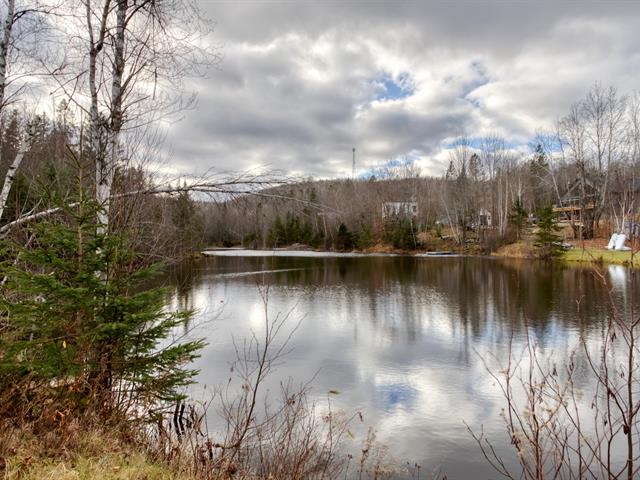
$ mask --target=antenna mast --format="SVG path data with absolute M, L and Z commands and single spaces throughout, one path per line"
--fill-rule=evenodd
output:
M 356 157 L 355 155 L 356 149 L 354 146 L 352 149 L 353 158 L 352 156 L 352 179 L 355 180 L 356 172 Z

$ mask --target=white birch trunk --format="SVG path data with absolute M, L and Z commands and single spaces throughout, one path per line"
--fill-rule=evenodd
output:
M 128 0 L 120 0 L 117 5 L 116 24 L 115 47 L 113 62 L 111 99 L 111 118 L 107 153 L 96 169 L 96 199 L 100 208 L 98 215 L 98 221 L 99 231 L 108 232 L 110 203 L 111 194 L 115 170 L 119 159 L 119 138 L 123 122 L 122 101 L 123 94 L 122 89 L 125 61 L 125 39 L 126 15 L 128 8 Z
M 0 113 L 4 104 L 4 100 L 6 85 L 6 72 L 7 70 L 9 45 L 10 45 L 15 12 L 15 0 L 8 0 L 7 5 L 7 13 L 4 24 L 2 37 L 0 40 Z M 0 218 L 2 218 L 13 182 L 14 182 L 16 173 L 28 148 L 26 140 L 21 145 L 15 158 L 9 167 L 4 180 L 2 190 L 0 193 Z
M 3 31 L 3 35 L 0 41 L 0 113 L 4 105 L 4 101 L 6 85 L 6 73 L 7 69 L 9 48 L 11 41 L 12 31 L 14 23 L 15 9 L 15 0 L 7 0 L 7 15 L 4 24 Z
M 21 144 L 14 160 L 11 164 L 6 174 L 2 189 L 0 193 L 0 220 L 2 217 L 8 200 L 12 185 L 13 185 L 17 171 L 25 155 L 29 148 L 29 142 L 26 138 Z
M 109 198 L 111 190 L 110 169 L 108 164 L 105 146 L 103 139 L 106 127 L 100 116 L 98 106 L 98 89 L 96 81 L 97 73 L 97 62 L 98 56 L 103 49 L 110 6 L 110 0 L 105 1 L 100 22 L 99 30 L 96 38 L 93 31 L 91 2 L 88 0 L 86 4 L 86 18 L 89 37 L 89 68 L 88 75 L 91 104 L 89 112 L 90 132 L 90 146 L 95 156 L 95 200 L 102 208 L 97 212 L 98 232 L 105 232 L 108 227 L 108 212 Z

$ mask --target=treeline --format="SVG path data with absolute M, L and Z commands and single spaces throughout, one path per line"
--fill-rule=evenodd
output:
M 204 219 L 205 243 L 225 246 L 242 245 L 248 248 L 274 248 L 300 244 L 322 249 L 350 250 L 371 248 L 382 242 L 403 249 L 415 248 L 420 245 L 418 234 L 432 228 L 439 219 L 436 205 L 428 192 L 435 192 L 442 180 L 421 177 L 408 179 L 359 181 L 342 180 L 312 181 L 270 189 L 267 193 L 273 197 L 248 196 L 221 203 L 203 203 L 199 205 Z M 384 202 L 393 202 L 399 198 L 416 201 L 419 210 L 416 216 L 395 215 L 391 214 L 383 218 L 382 211 Z
M 280 247 L 298 243 L 318 248 L 364 249 L 379 245 L 405 249 L 473 248 L 488 251 L 521 238 L 545 210 L 547 215 L 551 206 L 556 219 L 570 226 L 573 241 L 607 236 L 614 231 L 637 237 L 639 231 L 638 199 L 640 191 L 640 97 L 638 93 L 622 95 L 613 87 L 606 89 L 597 83 L 583 99 L 574 104 L 567 115 L 546 131 L 539 131 L 528 147 L 515 146 L 497 135 L 475 138 L 461 137 L 452 143 L 448 166 L 441 177 L 422 177 L 414 164 L 388 168 L 369 179 L 307 181 L 265 191 L 263 197 L 244 197 L 221 203 L 199 205 L 204 217 L 206 244 L 239 245 L 250 248 Z M 386 203 L 402 203 L 395 215 L 382 213 Z M 415 204 L 417 211 L 409 211 Z
M 24 114 L 15 109 L 0 115 L 0 178 L 4 178 L 20 147 L 21 141 L 30 129 L 31 145 L 15 175 L 0 222 L 0 226 L 8 224 L 33 212 L 60 209 L 59 214 L 51 216 L 63 223 L 65 207 L 72 203 L 77 202 L 83 189 L 85 197 L 93 198 L 95 189 L 95 162 L 89 159 L 87 153 L 82 159 L 80 152 L 87 126 L 79 123 L 68 109 L 67 103 L 62 101 L 53 119 L 43 115 L 35 117 Z M 182 258 L 201 247 L 203 238 L 203 222 L 196 205 L 186 190 L 172 195 L 150 195 L 146 193 L 152 186 L 152 179 L 148 170 L 131 162 L 123 163 L 114 172 L 113 199 L 110 215 L 110 230 L 115 233 L 126 233 L 133 250 L 144 256 L 149 263 Z M 8 231 L 8 235 L 16 240 L 26 241 L 25 237 L 30 235 L 29 230 L 15 228 Z
M 508 226 L 503 237 L 498 238 L 494 228 L 479 223 L 479 214 L 469 218 L 466 226 L 459 225 L 459 231 L 466 231 L 464 240 L 456 238 L 457 225 L 452 222 L 442 204 L 442 197 L 446 194 L 447 180 L 415 177 L 407 179 L 350 181 L 346 180 L 308 182 L 271 190 L 280 197 L 289 199 L 265 201 L 254 197 L 246 197 L 222 203 L 203 203 L 199 205 L 204 220 L 205 244 L 228 247 L 241 246 L 248 248 L 282 248 L 296 245 L 343 251 L 392 248 L 402 250 L 426 249 L 431 250 L 466 248 L 485 249 L 492 241 L 511 242 L 527 227 L 528 215 L 518 200 L 509 206 Z M 417 212 L 397 212 L 383 213 L 384 205 L 403 202 L 409 210 L 415 203 Z

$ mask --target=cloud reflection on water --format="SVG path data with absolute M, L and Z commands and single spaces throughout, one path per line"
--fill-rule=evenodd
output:
M 484 429 L 498 449 L 508 450 L 504 426 L 499 416 L 504 400 L 480 358 L 495 372 L 504 366 L 512 333 L 515 353 L 522 349 L 528 333 L 536 340 L 542 355 L 560 366 L 576 350 L 581 334 L 589 338 L 589 349 L 596 353 L 600 344 L 600 327 L 606 312 L 607 292 L 588 271 L 578 268 L 566 268 L 491 259 L 387 257 L 362 258 L 210 257 L 193 267 L 172 301 L 176 305 L 190 305 L 205 312 L 224 301 L 226 305 L 219 319 L 198 331 L 212 342 L 198 362 L 200 384 L 222 384 L 229 378 L 229 362 L 235 357 L 231 337 L 247 337 L 251 331 L 262 332 L 264 307 L 257 287 L 262 281 L 269 284 L 269 310 L 271 315 L 292 311 L 291 325 L 304 318 L 292 341 L 293 350 L 268 384 L 271 391 L 277 390 L 278 383 L 290 377 L 301 382 L 315 376 L 312 393 L 321 402 L 331 388 L 340 391 L 333 403 L 351 414 L 361 410 L 366 421 L 355 432 L 361 434 L 372 424 L 397 458 L 416 461 L 429 470 L 440 466 L 451 478 L 494 477 L 462 422 Z M 629 282 L 625 270 L 609 269 L 610 280 L 621 299 L 629 294 Z M 578 349 L 575 358 L 578 371 L 586 371 L 585 353 Z M 590 385 L 586 374 L 576 385 L 588 392 Z

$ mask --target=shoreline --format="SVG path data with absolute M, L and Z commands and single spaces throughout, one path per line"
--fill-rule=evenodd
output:
M 518 248 L 524 246 L 516 244 L 507 245 L 490 254 L 466 253 L 451 251 L 408 251 L 386 248 L 377 250 L 341 252 L 337 251 L 296 248 L 253 249 L 240 247 L 212 247 L 201 250 L 195 255 L 210 256 L 239 257 L 265 257 L 270 256 L 279 257 L 318 258 L 355 258 L 378 257 L 417 257 L 421 258 L 464 257 L 474 257 L 504 259 L 536 260 L 528 249 Z M 634 268 L 640 268 L 640 252 L 624 251 L 610 251 L 603 248 L 575 246 L 565 252 L 565 256 L 558 261 L 574 264 L 619 265 Z M 631 262 L 633 255 L 633 265 Z
M 410 252 L 399 250 L 380 252 L 356 251 L 344 252 L 328 250 L 298 249 L 281 248 L 271 249 L 254 249 L 229 247 L 231 248 L 208 248 L 199 252 L 203 256 L 219 256 L 232 257 L 236 256 L 253 257 L 275 256 L 279 257 L 330 258 L 353 258 L 376 257 L 397 257 L 402 256 L 425 257 L 447 257 L 478 256 L 476 255 L 463 254 L 450 251 L 428 252 Z

